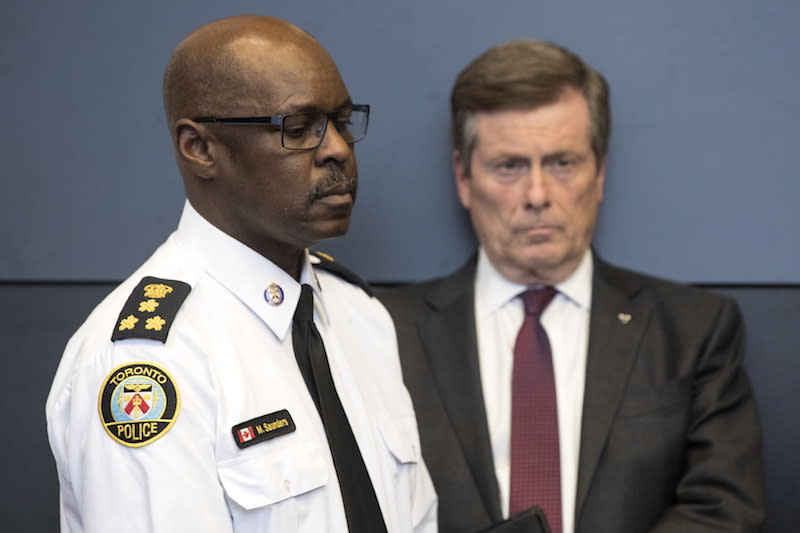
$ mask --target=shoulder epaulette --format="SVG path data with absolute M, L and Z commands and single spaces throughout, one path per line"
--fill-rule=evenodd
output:
M 364 290 L 372 298 L 374 294 L 369 284 L 352 271 L 338 263 L 335 262 L 331 256 L 322 252 L 312 251 L 309 253 L 314 257 L 319 258 L 319 263 L 311 261 L 315 266 L 327 271 L 341 278 L 350 283 L 358 286 Z
M 148 276 L 143 278 L 135 288 L 124 305 L 114 329 L 111 340 L 115 341 L 130 338 L 145 338 L 165 342 L 175 317 L 179 309 L 191 290 L 191 286 L 185 282 L 158 278 Z

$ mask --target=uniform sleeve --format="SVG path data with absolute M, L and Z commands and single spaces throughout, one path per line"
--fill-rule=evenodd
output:
M 62 533 L 106 533 L 112 531 L 146 531 L 156 533 L 173 533 L 177 531 L 211 531 L 223 533 L 232 531 L 230 515 L 218 477 L 214 455 L 215 401 L 213 389 L 202 369 L 189 366 L 160 342 L 137 339 L 110 344 L 96 354 L 70 353 L 74 348 L 68 347 L 63 360 L 89 361 L 70 370 L 60 368 L 47 404 L 48 433 L 60 480 L 61 528 Z M 141 416 L 143 422 L 120 426 L 109 411 L 125 412 L 136 409 L 132 416 Z M 130 379 L 124 383 L 124 375 L 134 376 L 138 373 L 157 377 L 152 384 L 146 379 Z M 123 372 L 115 382 L 112 376 L 116 368 Z M 170 397 L 171 387 L 176 393 Z
M 683 533 L 715 531 L 758 531 L 764 518 L 760 425 L 750 384 L 742 364 L 745 340 L 741 316 L 735 303 L 727 301 L 717 319 L 696 370 L 693 391 L 692 416 L 688 433 L 687 465 L 677 486 L 675 504 L 667 510 L 653 529 L 652 533 Z

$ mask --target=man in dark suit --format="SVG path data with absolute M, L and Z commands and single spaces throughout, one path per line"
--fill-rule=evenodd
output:
M 554 533 L 756 531 L 764 520 L 759 421 L 749 382 L 742 365 L 744 337 L 740 315 L 734 301 L 692 288 L 617 268 L 602 261 L 589 246 L 603 192 L 610 122 L 608 87 L 603 77 L 569 51 L 553 44 L 534 41 L 513 41 L 488 50 L 459 73 L 451 96 L 456 186 L 461 203 L 468 210 L 480 244 L 477 254 L 448 278 L 386 290 L 381 296 L 395 319 L 405 380 L 415 404 L 424 457 L 439 495 L 440 532 L 474 532 L 493 527 L 533 506 L 542 508 Z

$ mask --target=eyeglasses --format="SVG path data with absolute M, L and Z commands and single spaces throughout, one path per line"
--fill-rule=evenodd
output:
M 192 118 L 193 122 L 204 123 L 215 123 L 234 126 L 258 126 L 268 125 L 280 127 L 282 148 L 293 150 L 309 150 L 317 148 L 322 142 L 326 132 L 328 122 L 332 122 L 338 133 L 344 141 L 350 144 L 360 141 L 366 136 L 369 114 L 369 105 L 353 104 L 330 113 L 318 112 L 301 113 L 286 115 L 248 117 L 235 117 L 222 118 L 210 116 Z

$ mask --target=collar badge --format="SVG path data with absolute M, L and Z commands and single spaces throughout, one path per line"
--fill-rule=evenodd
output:
M 271 282 L 267 287 L 264 292 L 264 298 L 270 305 L 277 306 L 282 304 L 284 300 L 284 291 L 277 283 Z

